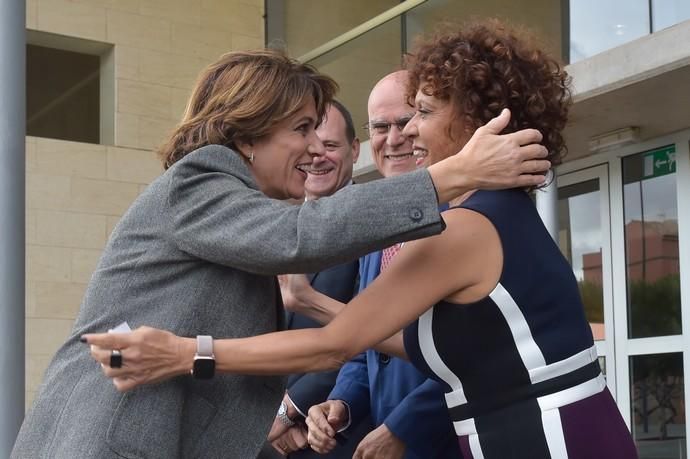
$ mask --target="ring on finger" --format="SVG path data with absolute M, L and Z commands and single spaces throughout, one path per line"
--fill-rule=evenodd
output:
M 109 365 L 112 368 L 121 368 L 123 362 L 122 355 L 120 350 L 111 350 Z

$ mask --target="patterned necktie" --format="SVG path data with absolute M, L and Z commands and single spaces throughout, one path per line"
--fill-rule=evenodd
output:
M 380 272 L 383 272 L 389 265 L 393 258 L 399 251 L 402 245 L 403 244 L 399 243 L 387 248 L 382 251 L 382 256 L 381 261 Z

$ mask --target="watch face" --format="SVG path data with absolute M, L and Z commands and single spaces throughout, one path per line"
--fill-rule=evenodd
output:
M 215 359 L 211 357 L 203 357 L 197 356 L 194 361 L 193 366 L 193 376 L 198 379 L 209 379 L 213 378 L 215 371 Z

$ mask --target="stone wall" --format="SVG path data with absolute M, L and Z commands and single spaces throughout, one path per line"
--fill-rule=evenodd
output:
M 31 137 L 26 138 L 27 189 L 26 208 L 27 239 L 26 314 L 26 357 L 27 407 L 33 398 L 49 360 L 68 335 L 88 282 L 110 233 L 120 217 L 145 186 L 163 171 L 153 152 L 180 118 L 196 76 L 203 67 L 228 50 L 263 47 L 263 0 L 27 0 L 27 29 L 112 45 L 112 64 L 108 70 L 116 92 L 101 99 L 112 120 L 112 145 L 98 145 Z

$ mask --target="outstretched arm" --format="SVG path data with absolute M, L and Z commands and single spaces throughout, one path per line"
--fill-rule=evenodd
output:
M 409 245 L 397 255 L 392 265 L 366 289 L 353 299 L 335 319 L 323 328 L 292 330 L 239 339 L 214 339 L 214 351 L 217 372 L 226 372 L 256 374 L 285 374 L 328 370 L 338 368 L 358 352 L 370 347 L 400 330 L 426 310 L 431 304 L 456 290 L 457 278 L 445 285 L 434 274 L 438 268 L 434 267 L 432 247 L 444 244 L 431 238 L 420 241 L 420 248 Z M 107 375 L 113 377 L 116 387 L 126 390 L 144 382 L 149 383 L 188 373 L 191 369 L 196 348 L 195 339 L 179 337 L 169 332 L 148 327 L 141 327 L 128 334 L 90 334 L 83 337 L 92 347 L 92 355 L 107 366 L 103 368 Z M 115 369 L 108 367 L 111 348 L 120 350 L 124 364 L 122 368 Z M 408 288 L 417 281 L 430 288 Z M 443 239 L 447 237 L 446 232 L 437 237 Z
M 281 374 L 337 368 L 354 355 L 389 337 L 417 318 L 432 305 L 442 299 L 483 285 L 488 293 L 497 279 L 486 279 L 487 268 L 496 269 L 487 260 L 487 247 L 500 247 L 497 234 L 489 221 L 475 212 L 464 209 L 455 209 L 445 214 L 449 229 L 440 235 L 407 244 L 387 270 L 362 292 L 329 324 L 323 328 L 287 331 L 240 339 L 215 340 L 216 371 L 252 374 Z M 167 332 L 142 327 L 129 335 L 101 334 L 84 336 L 88 342 L 104 348 L 93 350 L 94 357 L 103 363 L 108 363 L 111 349 L 120 349 L 125 365 L 119 369 L 104 368 L 105 373 L 114 379 L 117 389 L 128 390 L 140 384 L 153 382 L 189 372 L 192 366 L 196 346 L 193 338 L 181 338 Z
M 327 324 L 343 310 L 347 305 L 314 289 L 309 283 L 305 275 L 296 274 L 292 275 L 281 276 L 281 289 L 286 309 L 308 317 L 322 324 Z M 403 358 L 407 358 L 404 348 L 402 332 L 399 332 L 389 338 L 377 344 L 373 347 L 380 352 Z
M 322 328 L 287 331 L 240 339 L 219 339 L 214 341 L 217 371 L 252 374 L 284 374 L 337 368 L 354 355 L 389 337 L 417 318 L 428 308 L 440 300 L 466 290 L 476 290 L 478 285 L 487 284 L 486 273 L 488 265 L 495 269 L 487 260 L 487 247 L 501 247 L 495 230 L 489 221 L 475 212 L 464 209 L 447 211 L 444 217 L 448 223 L 448 230 L 440 235 L 407 244 L 390 265 L 369 287 L 362 292 L 329 324 Z M 187 374 L 191 369 L 196 346 L 194 339 L 178 337 L 169 332 L 142 327 L 130 334 L 109 334 L 85 335 L 86 341 L 100 347 L 92 350 L 93 357 L 107 365 L 110 357 L 110 349 L 120 349 L 125 364 L 119 369 L 103 368 L 107 375 L 113 377 L 116 387 L 121 390 L 128 390 L 140 384 L 159 381 L 176 375 Z M 484 295 L 492 288 L 497 278 L 490 279 Z

